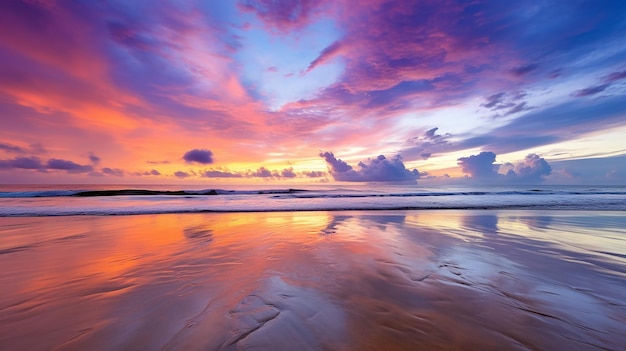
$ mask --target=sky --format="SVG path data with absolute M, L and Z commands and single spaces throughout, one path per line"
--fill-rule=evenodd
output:
M 626 1 L 616 0 L 505 1 L 461 0 L 324 0 L 134 1 L 10 0 L 0 2 L 0 183 L 223 183 L 368 182 L 451 183 L 456 182 L 578 184 L 626 184 Z

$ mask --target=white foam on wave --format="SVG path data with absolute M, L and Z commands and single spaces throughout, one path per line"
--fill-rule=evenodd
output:
M 626 197 L 619 195 L 600 195 L 572 196 L 568 195 L 534 196 L 516 194 L 504 196 L 487 196 L 479 195 L 459 197 L 455 196 L 413 197 L 382 197 L 289 198 L 277 197 L 273 194 L 258 194 L 254 196 L 231 195 L 227 196 L 126 196 L 81 198 L 71 197 L 66 198 L 30 199 L 17 198 L 0 200 L 0 216 L 32 216 L 117 215 L 216 212 L 265 212 L 288 211 L 330 211 L 353 210 L 431 210 L 454 209 L 498 209 L 593 210 L 626 211 Z

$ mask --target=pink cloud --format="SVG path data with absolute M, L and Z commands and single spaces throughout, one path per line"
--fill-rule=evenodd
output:
M 311 63 L 305 72 L 309 72 L 319 65 L 324 63 L 330 60 L 337 55 L 341 54 L 343 45 L 341 41 L 335 41 L 330 45 L 323 50 L 317 58 L 313 61 Z
M 301 28 L 308 24 L 318 15 L 322 12 L 326 1 L 322 0 L 314 1 L 316 0 L 244 0 L 239 3 L 239 7 L 244 11 L 256 14 L 261 19 L 272 28 L 276 28 L 284 32 L 296 29 Z

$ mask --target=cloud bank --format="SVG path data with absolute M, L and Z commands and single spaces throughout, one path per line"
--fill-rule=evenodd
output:
M 514 163 L 495 164 L 496 158 L 496 154 L 488 151 L 466 157 L 458 158 L 458 165 L 462 167 L 462 171 L 473 179 L 478 181 L 485 182 L 491 181 L 500 182 L 523 183 L 538 183 L 543 181 L 545 177 L 552 173 L 552 168 L 545 159 L 535 154 L 528 154 L 525 159 Z
M 67 160 L 53 158 L 44 163 L 42 161 L 39 157 L 17 157 L 10 159 L 0 159 L 0 169 L 7 170 L 17 169 L 30 170 L 37 170 L 41 172 L 54 171 L 64 171 L 71 174 L 88 173 L 93 171 L 93 167 L 89 165 L 83 165 Z
M 468 174 L 473 178 L 483 180 L 489 180 L 496 177 L 499 165 L 494 165 L 497 156 L 492 152 L 481 152 L 480 154 L 467 157 L 458 158 L 458 165 L 462 167 L 463 173 Z
M 310 178 L 321 177 L 326 174 L 323 172 L 298 172 L 294 171 L 293 167 L 287 168 L 280 170 L 272 170 L 265 167 L 261 167 L 253 171 L 251 170 L 241 172 L 231 171 L 227 169 L 214 169 L 206 170 L 200 173 L 201 177 L 212 178 L 252 178 L 275 179 L 293 179 L 301 176 Z
M 414 182 L 419 178 L 420 174 L 417 169 L 407 170 L 400 156 L 396 156 L 391 159 L 387 159 L 383 154 L 373 159 L 369 159 L 365 162 L 359 162 L 356 170 L 351 166 L 342 160 L 335 157 L 333 153 L 329 152 L 320 152 L 319 156 L 326 162 L 330 174 L 336 181 L 359 182 Z

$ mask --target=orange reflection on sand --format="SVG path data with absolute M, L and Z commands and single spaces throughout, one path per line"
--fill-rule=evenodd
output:
M 624 231 L 617 216 L 602 215 L 606 232 L 592 232 L 593 219 L 567 214 L 554 215 L 484 211 L 347 211 L 339 212 L 245 213 L 36 218 L 1 218 L 0 281 L 0 345 L 5 349 L 41 349 L 82 350 L 97 346 L 103 349 L 153 349 L 230 350 L 252 348 L 285 350 L 298 349 L 376 350 L 429 349 L 582 349 L 590 344 L 612 350 L 626 341 L 620 330 L 626 322 L 626 297 L 622 289 L 624 262 L 616 248 L 600 253 L 566 245 L 567 233 L 559 230 L 559 223 L 582 236 L 602 235 L 605 241 Z M 540 226 L 536 233 L 525 225 L 528 221 Z M 572 243 L 585 245 L 579 236 Z M 558 236 L 563 243 L 546 239 Z
M 433 211 L 429 212 L 424 212 L 414 213 L 406 217 L 406 221 L 412 224 L 432 229 L 460 229 L 462 226 L 461 221 L 462 217 L 450 212 L 444 211 Z

